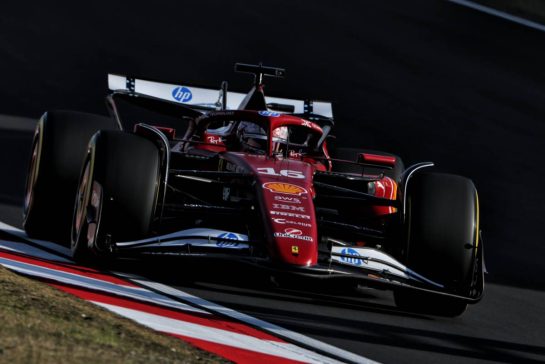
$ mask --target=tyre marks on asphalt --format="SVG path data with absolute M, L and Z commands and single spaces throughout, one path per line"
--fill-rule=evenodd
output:
M 308 363 L 330 363 L 347 362 L 370 363 L 369 359 L 354 354 L 241 313 L 188 294 L 184 292 L 141 277 L 119 273 L 115 274 L 77 265 L 68 258 L 70 253 L 67 248 L 48 242 L 30 239 L 20 230 L 0 222 L 0 231 L 14 239 L 0 239 L 0 264 L 13 271 L 44 281 L 50 285 L 140 323 L 155 330 L 177 337 L 198 347 L 239 363 L 261 362 L 274 363 L 303 362 Z

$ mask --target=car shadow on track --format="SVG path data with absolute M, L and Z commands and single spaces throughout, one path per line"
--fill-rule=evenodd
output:
M 190 289 L 204 292 L 215 297 L 225 297 L 229 295 L 251 301 L 258 299 L 277 301 L 283 303 L 323 305 L 330 308 L 355 310 L 399 316 L 417 318 L 427 320 L 429 316 L 400 311 L 394 306 L 391 297 L 383 298 L 387 294 L 383 291 L 362 288 L 350 283 L 297 277 L 279 279 L 270 273 L 253 267 L 241 266 L 227 262 L 208 266 L 193 262 L 188 262 L 184 265 L 176 264 L 171 265 L 162 263 L 151 264 L 144 267 L 137 262 L 118 263 L 113 267 L 109 267 L 119 271 L 134 273 L 165 284 L 183 289 Z M 213 298 L 216 303 L 218 298 Z
M 459 324 L 464 325 L 464 318 L 458 319 L 439 318 L 402 311 L 395 307 L 390 295 L 382 291 L 332 285 L 308 284 L 293 281 L 288 287 L 280 285 L 270 279 L 270 275 L 251 268 L 233 266 L 229 264 L 204 265 L 192 263 L 184 266 L 178 264 L 168 267 L 164 265 L 160 267 L 152 265 L 137 268 L 139 274 L 189 292 L 223 305 L 309 336 L 338 338 L 346 342 L 366 343 L 387 346 L 398 349 L 438 353 L 453 357 L 461 357 L 478 360 L 482 359 L 498 362 L 536 363 L 545 361 L 545 346 L 529 345 L 460 334 L 445 333 L 443 326 Z M 398 317 L 400 325 L 393 325 L 380 322 L 382 315 Z M 370 321 L 365 317 L 374 318 L 378 317 L 379 322 Z M 423 322 L 428 322 L 425 329 L 421 328 Z
M 227 304 L 232 308 L 278 324 L 286 328 L 312 336 L 321 337 L 331 337 L 359 343 L 359 345 L 374 344 L 398 348 L 438 353 L 462 358 L 487 360 L 506 363 L 542 363 L 545 359 L 545 347 L 540 346 L 520 344 L 512 342 L 447 333 L 439 331 L 397 326 L 364 320 L 362 314 L 357 315 L 353 313 L 346 317 L 334 317 L 306 312 L 283 310 L 273 307 L 257 307 L 253 305 L 226 303 L 220 301 L 219 303 Z M 384 313 L 395 314 L 395 309 L 391 308 L 387 311 L 385 308 Z M 368 311 L 368 307 L 364 306 L 362 311 Z M 404 313 L 396 312 L 400 315 L 405 315 Z

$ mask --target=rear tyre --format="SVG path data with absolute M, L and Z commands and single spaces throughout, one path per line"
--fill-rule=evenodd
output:
M 357 162 L 359 154 L 364 153 L 368 153 L 388 156 L 392 156 L 396 158 L 396 162 L 393 169 L 365 168 L 364 171 L 365 174 L 377 174 L 384 173 L 384 175 L 393 179 L 398 183 L 404 170 L 404 164 L 400 157 L 386 152 L 352 148 L 337 148 L 331 153 L 333 158 Z M 344 173 L 355 173 L 362 174 L 362 166 L 345 163 L 335 163 L 333 160 L 333 171 Z
M 25 230 L 30 237 L 54 241 L 60 243 L 68 244 L 70 240 L 70 231 L 74 199 L 76 192 L 81 166 L 89 140 L 94 133 L 101 129 L 119 129 L 118 125 L 113 119 L 97 115 L 71 111 L 51 111 L 45 113 L 38 122 L 33 140 L 31 158 L 28 169 L 23 216 L 23 225 Z
M 99 256 L 107 256 L 110 251 L 112 242 L 135 240 L 146 237 L 150 233 L 155 211 L 160 182 L 160 161 L 159 150 L 153 142 L 137 135 L 116 131 L 100 131 L 92 137 L 81 173 L 72 225 L 71 246 L 74 259 L 81 261 L 91 260 Z
M 408 225 L 407 266 L 411 269 L 427 278 L 444 285 L 447 290 L 458 295 L 467 296 L 472 288 L 476 265 L 476 248 L 478 244 L 479 220 L 478 199 L 475 187 L 471 180 L 460 176 L 435 173 L 416 174 L 409 182 L 407 200 Z M 440 296 L 425 292 L 404 290 L 394 292 L 396 306 L 406 310 L 452 317 L 462 315 L 468 304 L 462 300 L 447 296 Z

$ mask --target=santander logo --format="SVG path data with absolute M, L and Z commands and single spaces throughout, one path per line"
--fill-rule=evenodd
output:
M 302 231 L 298 229 L 294 228 L 288 228 L 284 229 L 284 232 L 289 235 L 302 235 Z

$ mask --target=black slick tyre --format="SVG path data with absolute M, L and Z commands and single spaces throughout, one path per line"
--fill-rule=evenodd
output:
M 101 129 L 119 129 L 118 125 L 113 119 L 103 116 L 72 111 L 49 111 L 42 116 L 37 125 L 32 145 L 31 157 L 28 169 L 23 212 L 23 225 L 26 232 L 30 237 L 66 244 L 70 242 L 70 231 L 74 200 L 82 162 L 89 140 L 94 133 Z
M 447 291 L 460 296 L 468 296 L 471 289 L 476 267 L 476 252 L 479 234 L 479 213 L 477 192 L 471 180 L 460 176 L 436 173 L 422 173 L 416 175 L 409 181 L 407 195 L 407 242 L 406 263 L 409 268 L 432 281 L 443 285 Z M 393 292 L 397 307 L 411 311 L 453 317 L 461 315 L 467 307 L 467 303 L 459 298 L 412 290 L 401 290 Z
M 71 246 L 75 260 L 84 261 L 108 256 L 111 251 L 111 242 L 115 242 L 142 239 L 150 234 L 156 207 L 160 181 L 160 159 L 158 147 L 152 142 L 140 136 L 119 131 L 99 131 L 91 140 L 82 170 L 78 189 L 72 225 Z

